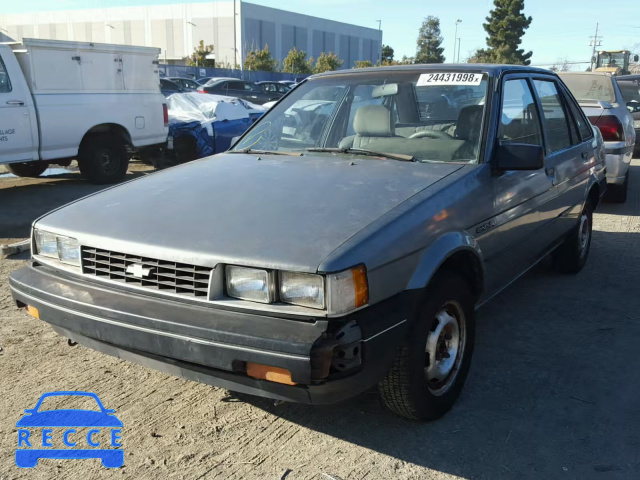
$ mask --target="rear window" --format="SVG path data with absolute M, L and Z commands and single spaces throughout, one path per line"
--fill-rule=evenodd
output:
M 617 80 L 622 95 L 625 102 L 640 102 L 640 80 Z
M 616 101 L 611 78 L 607 76 L 586 74 L 581 75 L 577 74 L 561 75 L 563 81 L 577 100 L 591 100 L 611 102 Z

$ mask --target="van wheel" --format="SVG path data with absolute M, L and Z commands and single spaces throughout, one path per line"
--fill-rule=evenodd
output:
M 628 187 L 629 173 L 627 172 L 625 179 L 622 185 L 608 185 L 607 190 L 605 195 L 605 199 L 609 202 L 614 203 L 625 203 L 627 198 Z
M 20 177 L 26 177 L 35 178 L 40 176 L 49 166 L 49 162 L 42 162 L 37 161 L 33 162 L 15 163 L 5 165 L 8 170 L 13 174 Z
M 585 265 L 589 254 L 592 235 L 592 227 L 593 207 L 589 201 L 587 201 L 581 214 L 578 225 L 559 247 L 553 252 L 553 257 L 556 268 L 559 272 L 574 274 L 579 272 Z
M 78 163 L 80 171 L 85 178 L 90 182 L 96 184 L 107 184 L 116 183 L 122 180 L 126 174 L 129 162 L 129 156 L 125 144 L 119 139 L 109 134 L 95 135 L 83 140 L 79 153 Z
M 466 379 L 470 365 L 475 340 L 475 300 L 469 285 L 465 279 L 455 273 L 445 272 L 434 279 L 426 289 L 424 302 L 411 327 L 405 343 L 401 346 L 392 366 L 383 380 L 378 385 L 384 405 L 395 413 L 412 420 L 422 421 L 433 420 L 445 414 L 453 405 L 460 394 Z

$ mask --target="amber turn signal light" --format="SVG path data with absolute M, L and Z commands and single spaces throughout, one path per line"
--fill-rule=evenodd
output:
M 255 363 L 247 362 L 247 375 L 253 378 L 266 380 L 289 385 L 295 385 L 296 383 L 292 381 L 290 372 L 283 368 L 269 366 Z
M 352 273 L 354 285 L 355 293 L 355 304 L 356 308 L 361 307 L 368 304 L 368 287 L 366 269 L 364 266 L 359 266 L 352 269 Z
M 27 305 L 26 308 L 27 313 L 36 318 L 36 319 L 40 319 L 39 314 L 39 312 L 37 308 L 32 306 Z

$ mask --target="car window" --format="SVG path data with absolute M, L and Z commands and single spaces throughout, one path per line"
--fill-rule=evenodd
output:
M 611 102 L 615 102 L 615 93 L 613 89 L 612 81 L 610 77 L 603 75 L 586 73 L 582 74 L 567 74 L 561 76 L 562 80 L 569 89 L 573 95 L 578 101 L 585 100 L 591 100 Z
M 183 80 L 183 83 L 184 87 L 192 89 L 197 89 L 198 85 L 194 82 L 190 80 Z
M 627 103 L 631 102 L 640 103 L 640 80 L 623 80 L 617 79 L 617 82 L 624 100 Z
M 0 57 L 0 93 L 7 93 L 12 91 L 12 88 L 8 73 L 3 62 Z
M 565 99 L 570 111 L 579 131 L 582 140 L 590 139 L 593 135 L 592 128 L 590 122 L 586 118 L 582 110 L 571 96 L 565 91 Z
M 277 87 L 277 91 L 280 93 L 286 93 L 291 89 L 285 85 L 278 85 Z
M 555 82 L 551 81 L 535 79 L 533 83 L 541 103 L 543 115 L 543 123 L 546 133 L 549 151 L 554 152 L 570 147 L 572 143 L 569 129 L 569 125 L 561 99 L 556 86 Z
M 542 146 L 541 128 L 539 116 L 529 84 L 525 79 L 513 79 L 504 82 L 501 107 L 501 120 L 498 135 L 499 141 L 504 144 L 514 143 L 536 145 Z
M 484 119 L 488 78 L 488 74 L 444 71 L 433 72 L 380 70 L 351 76 L 326 76 L 303 82 L 290 92 L 251 128 L 233 148 L 238 151 L 250 148 L 294 152 L 303 151 L 307 148 L 321 149 L 364 150 L 409 156 L 419 161 L 472 163 L 479 161 L 482 129 Z
M 276 88 L 274 84 L 261 84 L 261 90 L 265 92 L 275 92 L 276 90 Z

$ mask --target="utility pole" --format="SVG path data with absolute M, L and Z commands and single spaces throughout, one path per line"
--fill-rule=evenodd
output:
M 456 63 L 456 44 L 458 43 L 457 34 L 458 24 L 463 22 L 462 21 L 461 19 L 457 19 L 455 23 L 455 31 L 454 40 L 453 59 L 453 63 Z
M 591 71 L 594 71 L 597 60 L 593 60 L 596 55 L 596 47 L 601 45 L 602 36 L 598 36 L 598 33 L 599 25 L 597 22 L 596 27 L 595 35 L 590 37 L 591 41 L 590 43 L 593 47 L 592 51 L 591 66 Z

